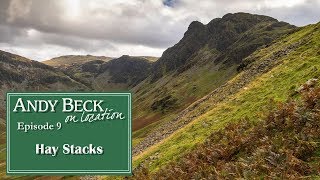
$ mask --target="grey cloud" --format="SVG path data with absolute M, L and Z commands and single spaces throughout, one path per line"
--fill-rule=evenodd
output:
M 30 47 L 35 47 L 40 46 L 46 44 L 51 44 L 61 46 L 69 47 L 75 50 L 86 50 L 91 52 L 99 50 L 102 48 L 105 48 L 111 50 L 116 50 L 117 48 L 113 46 L 113 45 L 106 41 L 100 40 L 100 41 L 92 39 L 84 39 L 80 37 L 71 36 L 65 35 L 61 35 L 49 33 L 44 33 L 33 30 L 29 30 L 29 32 L 33 32 L 32 35 L 25 29 L 11 28 L 7 26 L 0 25 L 0 42 L 10 44 L 15 46 L 19 46 L 25 44 L 26 44 Z
M 153 47 L 167 47 L 173 44 L 180 38 L 188 23 L 192 20 L 203 20 L 208 21 L 218 16 L 221 16 L 229 12 L 245 11 L 278 16 L 283 20 L 287 20 L 300 25 L 307 21 L 302 17 L 310 15 L 310 11 L 304 11 L 302 16 L 298 9 L 307 5 L 298 6 L 293 8 L 269 9 L 263 6 L 260 10 L 248 9 L 266 1 L 258 0 L 259 1 L 249 0 L 242 1 L 238 0 L 226 1 L 221 0 L 211 1 L 202 1 L 200 2 L 192 0 L 180 1 L 175 1 L 177 11 L 171 7 L 172 16 L 162 13 L 164 6 L 156 5 L 147 1 L 132 1 L 137 3 L 119 3 L 114 7 L 102 6 L 95 9 L 90 9 L 87 5 L 86 1 L 80 1 L 79 6 L 83 10 L 82 14 L 74 20 L 69 21 L 62 7 L 64 1 L 54 0 L 12 0 L 9 8 L 8 15 L 9 25 L 21 28 L 32 28 L 42 32 L 67 35 L 90 39 L 101 40 L 107 40 L 111 42 L 137 44 L 141 44 Z M 176 14 L 179 16 L 184 15 L 185 17 L 170 23 Z M 283 14 L 295 14 L 299 16 L 284 17 Z M 319 8 L 318 3 L 315 7 L 313 2 L 311 8 Z M 66 11 L 71 11 L 72 7 L 66 9 Z
M 12 43 L 18 38 L 26 35 L 26 31 L 22 29 L 14 28 L 12 28 L 12 27 L 1 24 L 0 25 L 0 42 Z
M 137 49 L 141 51 L 136 53 L 144 54 L 143 48 L 136 48 L 137 46 L 148 48 L 150 52 L 156 52 L 160 55 L 162 50 L 177 43 L 182 37 L 190 22 L 196 20 L 207 23 L 214 18 L 222 16 L 227 13 L 232 13 L 240 11 L 267 15 L 297 25 L 304 25 L 320 21 L 320 0 L 306 0 L 305 2 L 291 6 L 269 6 L 265 3 L 273 5 L 270 1 L 262 0 L 204 0 L 200 1 L 194 0 L 136 0 L 116 2 L 112 1 L 78 0 L 79 4 L 68 4 L 69 0 L 0 0 L 0 43 L 4 46 L 8 46 L 8 49 L 18 47 L 27 51 L 32 47 L 36 48 L 42 46 L 51 46 L 59 47 L 70 53 L 81 51 L 90 53 L 101 52 L 105 49 L 111 50 L 107 52 L 129 54 L 124 50 Z M 48 49 L 48 54 L 57 54 L 52 50 Z M 30 30 L 36 32 L 35 34 L 30 34 Z
M 271 16 L 273 16 L 278 19 L 284 21 L 291 23 L 298 26 L 303 26 L 303 25 L 316 23 L 320 21 L 320 10 L 319 12 L 320 5 L 320 1 L 314 1 L 310 0 L 305 3 L 301 5 L 288 8 L 264 8 L 259 11 L 257 11 L 257 13 L 264 14 Z
M 8 8 L 10 3 L 10 0 L 1 0 L 0 3 L 0 24 L 4 23 L 6 21 Z
M 205 22 L 209 21 L 215 17 L 220 17 L 227 13 L 244 12 L 254 13 L 258 14 L 267 15 L 275 18 L 279 20 L 288 22 L 295 25 L 301 26 L 306 25 L 311 23 L 315 23 L 320 21 L 320 0 L 309 0 L 301 1 L 301 3 L 294 4 L 294 2 L 300 2 L 298 1 L 277 1 L 281 2 L 282 6 L 276 7 L 277 2 L 275 0 L 271 1 L 265 0 L 229 0 L 227 1 L 223 0 L 205 1 L 199 5 L 193 5 L 193 0 L 186 0 L 179 4 L 178 8 L 183 9 L 186 11 L 192 11 L 190 14 L 197 16 Z M 268 7 L 268 5 L 272 5 L 274 7 Z M 288 5 L 293 2 L 292 6 Z
M 118 49 L 111 44 L 106 41 L 91 40 L 79 38 L 80 37 L 64 36 L 63 36 L 55 34 L 41 34 L 43 42 L 49 44 L 53 44 L 63 46 L 70 47 L 76 50 L 86 50 L 92 52 L 97 51 L 103 48 L 111 50 L 116 50 Z
M 177 38 L 171 38 L 173 33 L 176 34 L 177 24 L 173 25 L 168 24 L 167 21 L 170 17 L 160 16 L 158 8 L 150 7 L 149 11 L 137 10 L 141 7 L 135 5 L 119 4 L 120 13 L 112 12 L 112 9 L 100 9 L 100 16 L 105 17 L 102 19 L 89 17 L 89 14 L 84 14 L 84 17 L 80 17 L 73 22 L 68 21 L 61 9 L 61 1 L 51 0 L 46 1 L 40 0 L 27 1 L 23 0 L 13 0 L 10 5 L 7 19 L 10 21 L 6 22 L 12 26 L 23 28 L 33 28 L 43 32 L 59 34 L 66 34 L 91 39 L 101 39 L 116 42 L 139 44 L 143 44 L 156 47 L 165 47 L 174 42 Z M 86 8 L 84 3 L 80 3 L 82 8 Z M 24 8 L 28 10 L 20 11 Z M 167 37 L 165 38 L 158 38 L 160 37 Z

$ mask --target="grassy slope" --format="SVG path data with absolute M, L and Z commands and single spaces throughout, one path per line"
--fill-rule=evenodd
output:
M 150 171 L 156 171 L 164 165 L 179 158 L 183 154 L 187 152 L 198 144 L 203 142 L 211 132 L 219 129 L 225 126 L 229 122 L 235 121 L 246 116 L 250 119 L 259 119 L 263 116 L 260 112 L 267 107 L 271 99 L 278 101 L 283 101 L 293 92 L 295 88 L 299 86 L 311 78 L 319 78 L 320 60 L 320 41 L 319 24 L 308 26 L 297 32 L 289 36 L 277 43 L 263 50 L 257 52 L 261 58 L 267 58 L 271 53 L 277 49 L 281 49 L 282 45 L 296 42 L 303 37 L 307 36 L 309 33 L 313 33 L 312 38 L 308 42 L 304 44 L 295 51 L 286 56 L 282 57 L 282 63 L 267 73 L 259 77 L 238 93 L 233 96 L 230 100 L 220 103 L 211 110 L 201 116 L 191 123 L 176 132 L 166 139 L 154 146 L 146 150 L 145 152 L 134 158 L 134 168 L 138 165 L 151 157 L 154 157 L 150 164 Z
M 184 109 L 193 102 L 207 94 L 209 92 L 218 87 L 236 75 L 236 66 L 232 66 L 228 68 L 220 68 L 222 65 L 217 65 L 212 62 L 207 62 L 211 59 L 217 56 L 217 51 L 211 50 L 206 46 L 200 50 L 194 58 L 199 60 L 199 64 L 180 74 L 171 73 L 165 76 L 155 83 L 149 84 L 147 80 L 133 89 L 134 95 L 134 100 L 133 104 L 135 104 L 133 111 L 134 112 L 133 117 L 135 122 L 138 123 L 143 121 L 147 123 L 138 126 L 144 127 L 133 133 L 134 145 L 141 141 L 145 136 L 145 135 L 153 130 L 160 124 L 173 119 L 177 113 Z M 159 111 L 152 111 L 151 106 L 154 101 L 158 100 L 168 95 L 169 95 L 178 100 L 173 108 L 168 110 L 163 113 Z
M 294 95 L 294 99 L 290 99 L 285 103 L 280 103 L 276 105 L 270 106 L 270 112 L 264 112 L 267 116 L 261 121 L 257 122 L 245 118 L 236 123 L 230 123 L 224 128 L 211 134 L 204 143 L 197 147 L 178 161 L 163 168 L 154 175 L 146 173 L 147 169 L 142 169 L 135 173 L 135 179 L 174 179 L 237 179 L 241 178 L 248 179 L 283 179 L 292 179 L 311 178 L 319 174 L 320 127 L 320 88 L 316 86 L 316 81 L 309 81 Z

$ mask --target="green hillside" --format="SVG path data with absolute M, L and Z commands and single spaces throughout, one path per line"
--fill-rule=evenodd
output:
M 176 162 L 170 163 L 155 174 L 149 174 L 147 169 L 141 169 L 135 173 L 134 178 L 141 179 L 217 179 L 236 179 L 240 178 L 249 179 L 259 179 L 266 178 L 276 179 L 281 178 L 285 179 L 314 178 L 319 175 L 319 155 L 320 131 L 319 127 L 320 115 L 320 90 L 319 86 L 315 87 L 317 82 L 316 79 L 312 79 L 302 86 L 297 93 L 299 93 L 299 99 L 294 100 L 290 99 L 285 103 L 281 103 L 272 106 L 277 107 L 269 112 L 266 111 L 266 117 L 260 121 L 244 118 L 239 122 L 234 122 L 230 123 L 224 128 L 214 132 L 206 139 L 205 143 L 198 146 L 185 155 Z
M 133 110 L 133 130 L 134 146 L 133 153 L 138 154 L 148 147 L 159 142 L 187 123 L 175 123 L 182 122 L 181 118 L 190 112 L 194 112 L 195 106 L 204 97 L 210 92 L 216 89 L 223 85 L 242 71 L 246 63 L 245 58 L 257 49 L 262 48 L 271 44 L 277 39 L 293 32 L 298 29 L 288 23 L 280 22 L 273 18 L 265 16 L 255 15 L 244 13 L 226 14 L 221 18 L 214 19 L 206 25 L 199 22 L 192 22 L 181 40 L 175 45 L 167 49 L 159 59 L 154 64 L 152 68 L 152 74 L 146 79 L 132 89 L 134 95 Z M 192 119 L 199 114 L 192 114 L 189 119 Z M 235 92 L 240 86 L 232 88 Z
M 247 58 L 248 63 L 242 72 L 229 81 L 225 87 L 232 88 L 219 92 L 218 96 L 224 96 L 220 103 L 213 100 L 207 99 L 193 111 L 198 111 L 202 107 L 209 106 L 208 112 L 201 112 L 201 115 L 184 127 L 180 129 L 159 143 L 153 146 L 134 158 L 134 167 L 146 166 L 148 170 L 154 173 L 169 163 L 177 160 L 188 152 L 204 142 L 212 133 L 224 127 L 231 122 L 235 122 L 243 118 L 255 121 L 263 119 L 265 111 L 276 102 L 282 102 L 291 97 L 295 97 L 296 91 L 299 87 L 310 79 L 315 78 L 319 79 L 320 73 L 320 32 L 319 30 L 320 24 L 307 26 L 292 34 L 282 39 L 270 46 L 259 50 L 254 53 Z M 233 85 L 238 83 L 242 80 L 248 79 L 251 72 L 255 70 L 259 71 L 260 67 L 262 72 L 256 76 L 252 81 L 242 87 L 240 91 L 228 97 L 228 91 L 232 91 Z M 275 67 L 270 70 L 262 68 L 269 65 L 266 63 L 272 63 Z M 254 63 L 251 59 L 255 59 Z

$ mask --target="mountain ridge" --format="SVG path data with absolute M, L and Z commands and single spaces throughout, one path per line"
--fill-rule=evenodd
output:
M 255 15 L 247 13 L 235 13 L 233 14 L 229 13 L 222 17 L 211 20 L 207 25 L 205 25 L 197 21 L 193 21 L 189 26 L 182 39 L 178 43 L 164 51 L 163 55 L 159 59 L 155 64 L 153 69 L 156 73 L 153 77 L 153 81 L 155 81 L 160 77 L 162 77 L 165 73 L 176 69 L 180 67 L 184 64 L 189 61 L 188 59 L 202 47 L 207 43 L 210 49 L 215 49 L 223 54 L 224 53 L 228 53 L 227 48 L 238 40 L 243 33 L 262 23 L 268 23 L 269 31 L 275 31 L 269 35 L 277 36 L 277 31 L 273 29 L 279 29 L 284 26 L 288 29 L 294 29 L 295 26 L 282 22 L 270 17 L 261 15 Z M 277 37 L 269 37 L 264 35 L 265 39 L 261 39 L 261 42 L 255 42 L 241 49 L 243 51 L 249 51 L 240 56 L 240 60 L 255 50 L 260 46 L 269 43 Z M 218 60 L 222 61 L 224 58 L 221 54 Z M 229 62 L 232 62 L 233 60 L 229 58 Z M 284 33 L 280 32 L 278 36 Z
M 99 60 L 104 61 L 106 62 L 111 60 L 112 59 L 114 58 L 110 57 L 102 56 L 84 55 L 65 55 L 63 56 L 55 57 L 48 60 L 40 61 L 43 63 L 47 65 L 52 66 L 58 68 L 66 68 L 75 64 L 81 64 L 95 60 Z

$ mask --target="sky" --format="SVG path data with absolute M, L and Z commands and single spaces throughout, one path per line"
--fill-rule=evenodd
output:
M 64 55 L 100 55 L 112 57 L 118 57 L 122 55 L 145 56 L 161 56 L 162 52 L 179 41 L 191 22 L 196 20 L 206 24 L 211 20 L 222 16 L 228 13 L 243 12 L 272 16 L 280 21 L 288 22 L 297 26 L 302 26 L 320 21 L 320 0 L 200 0 L 89 0 L 0 0 L 0 50 L 6 51 L 24 56 L 31 59 L 41 61 Z

